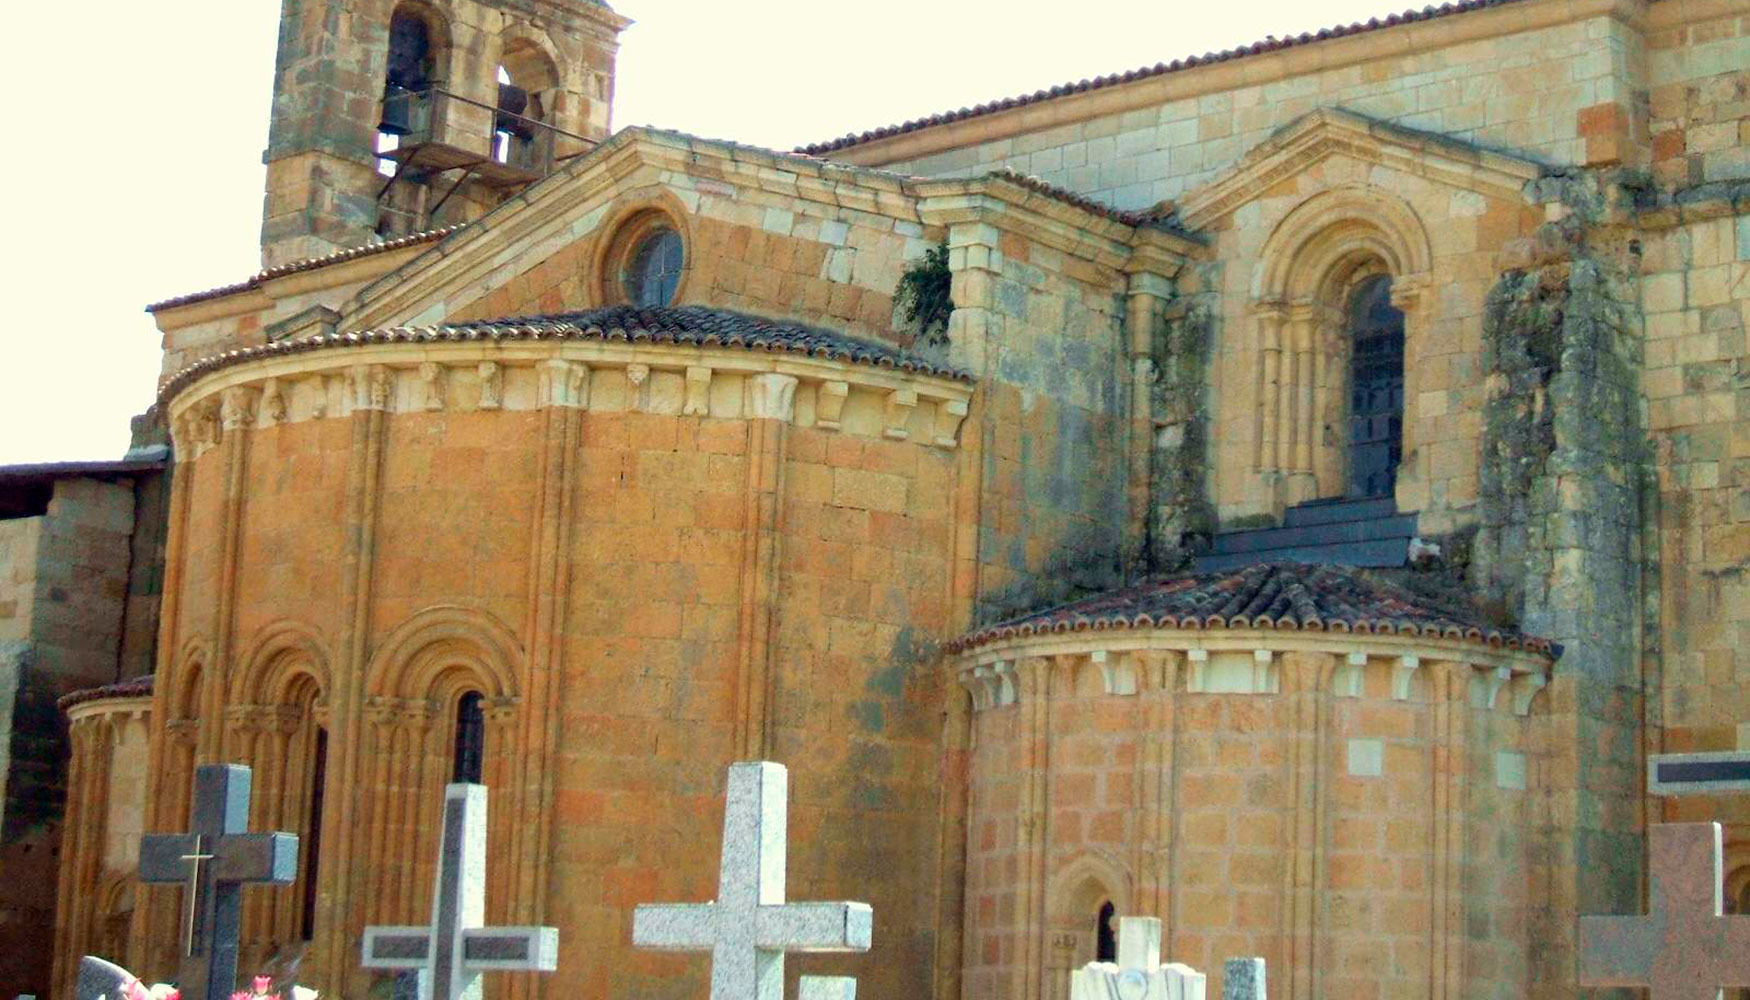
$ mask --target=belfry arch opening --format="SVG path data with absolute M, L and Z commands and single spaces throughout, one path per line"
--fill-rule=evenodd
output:
M 551 125 L 559 92 L 557 72 L 552 61 L 539 46 L 523 38 L 507 43 L 496 71 L 497 91 L 491 150 L 493 160 L 498 163 L 544 173 L 550 162 L 552 151 Z
M 419 5 L 405 3 L 396 7 L 391 17 L 381 109 L 376 140 L 379 174 L 394 176 L 400 167 L 392 154 L 408 141 L 407 136 L 429 135 L 431 127 L 432 90 L 441 86 L 441 75 L 447 43 L 447 31 L 442 21 L 432 12 Z

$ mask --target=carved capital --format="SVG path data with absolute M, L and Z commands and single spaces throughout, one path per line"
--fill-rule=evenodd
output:
M 798 381 L 794 376 L 772 373 L 762 373 L 748 378 L 748 413 L 751 418 L 790 421 L 794 414 L 794 396 Z
M 254 422 L 256 390 L 245 386 L 232 386 L 224 390 L 221 395 L 220 418 L 222 429 L 226 431 L 236 430 L 250 426 Z
M 277 378 L 269 378 L 262 383 L 258 419 L 261 426 L 271 426 L 284 422 L 286 414 L 286 401 L 284 392 Z
M 816 408 L 816 425 L 824 429 L 836 430 L 841 427 L 842 415 L 849 389 L 848 383 L 841 381 L 828 381 L 820 384 L 817 391 Z
M 888 393 L 884 405 L 883 436 L 890 439 L 903 440 L 909 436 L 909 423 L 911 415 L 917 404 L 917 394 L 915 390 L 907 389 L 897 389 Z
M 352 399 L 353 410 L 387 410 L 389 405 L 391 378 L 389 370 L 383 365 L 361 365 L 349 369 L 349 376 Z
M 540 406 L 579 409 L 587 408 L 589 400 L 590 370 L 585 363 L 563 360 L 551 360 L 541 363 L 538 369 L 538 402 Z

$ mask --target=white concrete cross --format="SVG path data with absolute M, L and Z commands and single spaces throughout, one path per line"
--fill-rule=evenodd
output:
M 440 861 L 434 889 L 431 926 L 371 926 L 364 929 L 362 966 L 369 968 L 417 970 L 419 1000 L 481 1000 L 480 972 L 489 971 L 553 971 L 557 965 L 557 927 L 484 927 L 487 790 L 483 785 L 457 783 L 447 785 Z
M 1123 917 L 1118 920 L 1118 963 L 1093 962 L 1072 973 L 1071 1000 L 1205 1000 L 1206 977 L 1187 966 L 1175 963 L 1163 965 L 1160 961 L 1161 924 L 1157 917 Z
M 636 947 L 664 950 L 705 951 L 712 952 L 711 1000 L 782 1000 L 785 952 L 849 952 L 869 950 L 872 936 L 872 908 L 861 902 L 786 903 L 787 819 L 787 769 L 768 761 L 731 764 L 728 779 L 717 900 L 703 904 L 640 904 L 634 913 L 633 942 Z
M 1750 751 L 1648 755 L 1648 785 L 1650 794 L 1665 796 L 1694 795 L 1716 795 L 1723 792 L 1750 792 Z

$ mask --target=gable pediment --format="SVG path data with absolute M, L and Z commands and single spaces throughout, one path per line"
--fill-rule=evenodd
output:
M 1499 198 L 1523 198 L 1525 184 L 1545 174 L 1544 166 L 1533 161 L 1489 150 L 1450 137 L 1374 120 L 1342 109 L 1328 108 L 1314 111 L 1281 128 L 1211 182 L 1186 196 L 1180 204 L 1180 220 L 1193 231 L 1204 229 L 1289 178 L 1305 172 L 1331 158 L 1343 157 L 1392 169 L 1444 185 Z

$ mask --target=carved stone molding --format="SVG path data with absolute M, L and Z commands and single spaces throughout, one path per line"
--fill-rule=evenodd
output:
M 447 375 L 444 365 L 426 361 L 419 366 L 419 375 L 422 384 L 424 397 L 424 408 L 429 411 L 440 411 L 446 409 Z
M 681 413 L 688 416 L 705 416 L 709 414 L 709 396 L 712 379 L 712 369 L 701 366 L 688 366 L 685 373 L 685 395 Z
M 840 429 L 844 406 L 849 392 L 848 384 L 841 381 L 822 382 L 817 390 L 816 421 L 817 426 L 830 430 Z
M 749 417 L 790 421 L 794 415 L 794 398 L 798 380 L 792 376 L 772 373 L 753 376 L 749 381 L 748 401 Z
M 478 408 L 482 410 L 492 410 L 501 408 L 503 401 L 503 373 L 499 363 L 492 361 L 483 361 L 476 367 L 480 382 Z
M 895 440 L 905 440 L 909 435 L 909 426 L 910 416 L 917 406 L 918 400 L 917 393 L 909 389 L 898 389 L 888 394 L 884 406 L 884 418 L 883 437 Z

